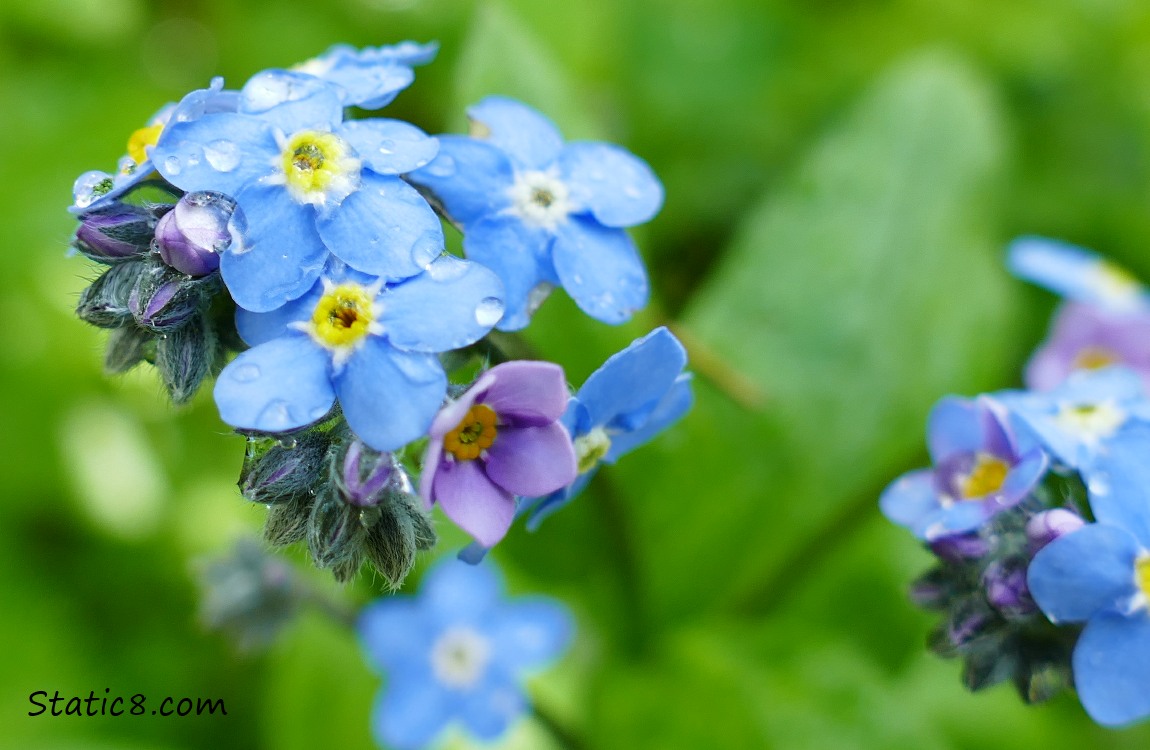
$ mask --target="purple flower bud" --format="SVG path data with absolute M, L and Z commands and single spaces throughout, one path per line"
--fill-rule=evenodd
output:
M 235 203 L 231 198 L 219 193 L 202 191 L 183 195 L 173 210 L 164 216 L 156 227 L 155 236 L 160 255 L 165 263 L 181 272 L 194 277 L 210 274 L 219 267 L 219 254 L 229 246 L 232 240 L 228 225 L 235 208 Z
M 930 547 L 933 553 L 940 558 L 949 562 L 960 563 L 964 561 L 980 558 L 989 551 L 989 543 L 976 533 L 972 533 L 940 538 L 931 542 Z
M 983 575 L 983 583 L 988 603 L 1006 615 L 1024 615 L 1036 611 L 1036 606 L 1030 594 L 1027 584 L 1025 567 L 1021 565 L 1006 565 L 996 560 L 988 566 Z
M 1029 545 L 1031 556 L 1054 540 L 1083 526 L 1086 522 L 1078 515 L 1067 508 L 1057 508 L 1036 514 L 1027 522 L 1025 530 Z
M 344 500 L 351 505 L 362 508 L 374 507 L 380 503 L 384 492 L 393 478 L 393 473 L 397 468 L 390 454 L 374 451 L 357 440 L 353 440 L 349 445 L 342 464 L 342 477 L 341 494 Z
M 83 217 L 80 227 L 76 230 L 75 239 L 77 248 L 86 255 L 97 260 L 114 260 L 141 254 L 147 251 L 156 226 L 155 215 L 147 209 L 128 205 L 116 205 L 106 210 L 90 213 Z

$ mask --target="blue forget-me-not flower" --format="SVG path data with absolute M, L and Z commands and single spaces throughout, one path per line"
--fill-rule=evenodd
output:
M 438 43 L 420 44 L 408 41 L 397 44 L 363 49 L 343 44 L 334 45 L 321 55 L 293 67 L 292 70 L 309 74 L 334 84 L 341 90 L 341 99 L 346 106 L 355 106 L 369 110 L 379 109 L 390 103 L 398 93 L 414 82 L 413 66 L 427 64 L 433 60 L 438 50 Z
M 625 228 L 651 220 L 663 203 L 663 188 L 646 163 L 616 145 L 594 142 L 565 143 L 555 126 L 537 111 L 515 100 L 490 96 L 468 110 L 475 137 L 440 136 L 440 152 L 435 160 L 409 177 L 429 189 L 463 231 L 466 256 L 493 269 L 503 279 L 507 292 L 507 313 L 498 328 L 515 331 L 526 326 L 533 311 L 554 285 L 561 285 L 584 312 L 607 323 L 622 323 L 647 302 L 649 290 L 645 268 Z
M 521 683 L 525 676 L 555 660 L 566 650 L 574 631 L 572 616 L 557 601 L 542 597 L 525 597 L 506 601 L 501 595 L 501 578 L 490 563 L 473 567 L 448 558 L 429 571 L 417 597 L 392 596 L 369 605 L 361 615 L 358 628 L 361 641 L 371 661 L 385 674 L 387 683 L 375 705 L 372 718 L 373 734 L 383 746 L 406 749 L 426 747 L 451 723 L 459 722 L 472 736 L 488 742 L 501 736 L 529 707 Z

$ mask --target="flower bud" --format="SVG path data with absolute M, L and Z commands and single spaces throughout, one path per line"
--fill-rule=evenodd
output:
M 106 209 L 92 212 L 83 217 L 75 235 L 75 245 L 86 257 L 106 263 L 147 253 L 157 224 L 155 212 L 145 208 L 124 204 L 118 204 Z
M 313 496 L 320 483 L 326 476 L 326 460 L 331 441 L 327 433 L 308 432 L 290 446 L 277 443 L 265 451 L 259 449 L 266 440 L 249 438 L 249 449 L 241 472 L 240 489 L 244 498 L 253 502 L 269 505 L 283 503 L 296 498 L 305 498 Z
M 203 381 L 216 368 L 216 359 L 219 354 L 216 335 L 203 315 L 195 315 L 187 324 L 159 338 L 156 347 L 156 366 L 173 402 L 178 405 L 185 403 L 192 398 Z
M 1025 563 L 1011 564 L 995 561 L 988 566 L 983 575 L 983 583 L 988 603 L 1005 616 L 1022 616 L 1036 611 L 1036 607 L 1028 589 Z
M 357 440 L 352 440 L 348 446 L 342 462 L 342 470 L 338 478 L 338 489 L 343 500 L 351 505 L 361 508 L 377 506 L 380 502 L 384 493 L 392 483 L 394 470 L 397 468 L 391 455 L 373 450 Z
M 250 540 L 241 540 L 230 555 L 204 565 L 199 572 L 202 595 L 200 617 L 208 628 L 224 630 L 233 636 L 243 651 L 268 645 L 300 609 L 301 595 L 292 567 L 287 563 L 265 554 L 258 544 Z
M 164 215 L 155 228 L 156 245 L 164 262 L 182 273 L 195 277 L 204 276 L 213 272 L 219 267 L 219 253 L 227 249 L 233 239 L 228 226 L 235 208 L 235 203 L 231 198 L 219 193 L 203 191 L 186 194 L 181 198 L 173 210 Z
M 989 543 L 976 533 L 972 533 L 941 538 L 931 542 L 930 547 L 933 553 L 940 558 L 948 562 L 957 563 L 980 558 L 989 551 Z
M 357 567 L 360 556 L 360 550 L 366 531 L 359 519 L 359 510 L 344 502 L 333 492 L 320 497 L 313 507 L 307 530 L 307 542 L 314 563 L 321 568 L 334 568 L 355 559 Z
M 1078 515 L 1067 508 L 1058 508 L 1037 513 L 1027 522 L 1025 530 L 1031 555 L 1041 549 L 1054 540 L 1083 526 L 1086 522 Z
M 76 312 L 79 317 L 90 324 L 103 328 L 117 328 L 131 322 L 132 316 L 129 307 L 129 300 L 133 289 L 146 264 L 134 261 L 116 264 L 108 269 L 81 293 Z

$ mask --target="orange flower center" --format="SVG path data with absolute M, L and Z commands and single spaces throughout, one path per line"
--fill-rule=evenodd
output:
M 498 433 L 496 426 L 497 416 L 493 409 L 483 404 L 476 404 L 471 407 L 459 424 L 444 436 L 444 448 L 458 460 L 471 460 L 479 457 L 480 453 L 492 445 Z

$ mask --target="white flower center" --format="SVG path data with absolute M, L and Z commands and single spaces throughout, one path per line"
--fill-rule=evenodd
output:
M 445 631 L 433 645 L 430 657 L 434 674 L 441 683 L 453 688 L 466 689 L 475 685 L 482 676 L 491 657 L 491 644 L 489 640 L 471 628 L 464 626 L 456 626 Z
M 528 171 L 517 174 L 514 184 L 508 189 L 508 194 L 512 201 L 511 211 L 522 219 L 528 225 L 553 230 L 567 218 L 573 209 L 568 188 L 559 178 L 555 170 L 545 171 Z
M 1093 280 L 1102 296 L 1111 304 L 1120 309 L 1136 309 L 1138 305 L 1138 299 L 1143 292 L 1144 287 L 1135 276 L 1125 269 L 1108 261 L 1103 260 L 1098 262 L 1093 271 Z
M 1055 417 L 1056 424 L 1085 444 L 1092 445 L 1112 436 L 1126 420 L 1126 413 L 1117 407 L 1111 400 L 1094 403 L 1064 403 Z
M 581 474 L 591 470 L 606 456 L 611 446 L 611 440 L 604 428 L 596 426 L 585 435 L 577 437 L 574 441 L 574 446 L 577 458 L 578 472 Z

